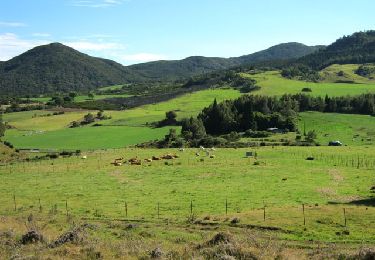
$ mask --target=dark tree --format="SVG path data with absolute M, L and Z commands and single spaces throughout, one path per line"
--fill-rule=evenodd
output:
M 3 121 L 3 116 L 1 112 L 0 114 L 0 137 L 3 137 L 5 133 L 6 127 Z

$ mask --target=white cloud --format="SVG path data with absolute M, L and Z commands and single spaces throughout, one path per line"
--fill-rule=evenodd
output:
M 48 42 L 41 40 L 27 40 L 19 38 L 16 34 L 12 33 L 6 33 L 4 34 L 0 34 L 0 59 L 1 61 L 5 61 L 10 59 L 22 53 L 39 45 L 45 44 Z
M 23 27 L 27 26 L 26 24 L 19 22 L 8 22 L 0 21 L 0 27 Z
M 137 53 L 139 54 L 121 55 L 120 57 L 123 61 L 127 63 L 129 62 L 133 63 L 134 62 L 147 62 L 161 60 L 165 60 L 168 58 L 164 55 L 148 53 Z
M 73 0 L 71 4 L 72 6 L 79 7 L 83 7 L 100 8 L 109 7 L 119 5 L 125 2 L 125 0 Z
M 73 42 L 63 42 L 63 44 L 71 47 L 77 50 L 82 51 L 97 51 L 114 50 L 118 50 L 126 48 L 121 44 L 117 43 L 105 43 L 99 42 L 101 43 L 96 42 L 82 41 L 75 41 Z

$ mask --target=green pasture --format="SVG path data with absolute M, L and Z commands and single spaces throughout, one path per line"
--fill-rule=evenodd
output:
M 292 79 L 283 78 L 279 71 L 267 71 L 267 72 L 251 75 L 253 74 L 242 74 L 242 76 L 252 78 L 257 81 L 257 85 L 261 87 L 261 89 L 257 91 L 251 92 L 254 94 L 258 94 L 270 96 L 276 95 L 279 96 L 285 94 L 294 94 L 301 93 L 303 88 L 309 88 L 313 91 L 306 93 L 316 96 L 334 96 L 357 95 L 367 93 L 375 93 L 375 83 L 371 82 L 354 84 L 346 83 L 341 83 L 319 82 L 318 83 L 301 81 Z
M 360 76 L 355 73 L 355 72 L 359 67 L 361 65 L 355 64 L 347 64 L 343 65 L 335 64 L 324 69 L 320 72 L 320 76 L 322 77 L 324 82 L 350 81 L 353 81 L 357 83 L 370 84 L 375 84 L 375 80 L 374 78 L 372 79 Z
M 122 111 L 105 111 L 105 114 L 112 117 L 112 119 L 98 122 L 104 126 L 98 127 L 88 126 L 72 129 L 69 128 L 69 122 L 82 120 L 87 111 L 67 112 L 61 115 L 46 117 L 36 116 L 51 113 L 47 111 L 31 111 L 5 114 L 3 119 L 15 128 L 6 132 L 5 140 L 9 141 L 18 148 L 39 148 L 62 149 L 80 149 L 84 150 L 89 149 L 118 148 L 139 143 L 162 138 L 167 133 L 169 128 L 153 129 L 146 126 L 149 123 L 159 121 L 165 118 L 165 112 L 176 109 L 179 119 L 186 117 L 197 115 L 202 108 L 211 104 L 215 98 L 219 101 L 229 98 L 235 98 L 241 95 L 238 91 L 231 89 L 216 89 L 214 90 L 206 90 L 182 96 L 172 100 L 156 104 L 143 106 L 138 108 Z M 96 111 L 91 111 L 91 113 L 96 113 Z
M 300 113 L 299 129 L 302 134 L 304 133 L 304 126 L 306 126 L 306 133 L 311 130 L 315 130 L 317 134 L 317 141 L 322 145 L 328 145 L 329 141 L 340 141 L 345 145 L 375 145 L 375 118 L 371 116 L 346 114 L 325 113 L 313 112 L 306 112 L 304 113 Z
M 201 150 L 202 157 L 195 157 L 196 149 L 190 149 L 180 152 L 176 150 L 136 149 L 124 149 L 86 153 L 88 160 L 83 160 L 79 157 L 63 158 L 55 160 L 19 163 L 0 167 L 0 210 L 2 216 L 17 216 L 33 213 L 38 214 L 40 198 L 44 214 L 65 215 L 67 202 L 69 214 L 79 217 L 105 219 L 118 219 L 124 218 L 149 221 L 160 219 L 180 222 L 186 220 L 192 210 L 195 217 L 203 219 L 206 215 L 223 222 L 227 218 L 239 217 L 243 225 L 248 224 L 275 227 L 286 232 L 280 234 L 288 239 L 334 241 L 374 242 L 375 223 L 374 214 L 374 199 L 370 189 L 374 184 L 375 152 L 374 148 L 357 147 L 269 147 L 254 149 L 218 149 L 214 152 L 215 158 L 209 158 Z M 126 159 L 136 157 L 142 160 L 154 156 L 160 156 L 167 153 L 174 153 L 180 155 L 178 159 L 166 161 L 143 162 L 141 166 L 124 165 L 117 167 L 110 164 L 114 159 L 122 157 Z M 257 158 L 245 158 L 245 152 L 250 150 L 257 153 Z M 359 167 L 344 162 L 359 159 L 363 162 Z M 302 203 L 305 205 L 306 226 L 303 225 Z M 347 209 L 347 226 L 344 225 L 343 208 Z M 315 161 L 305 160 L 309 156 L 315 156 Z M 339 235 L 346 230 L 351 231 L 346 236 Z M 16 213 L 14 209 L 14 194 L 16 199 Z M 125 202 L 129 211 L 126 217 Z M 264 220 L 264 205 L 266 209 L 266 219 Z M 55 204 L 57 211 L 53 210 Z M 159 204 L 159 216 L 157 209 Z
M 132 95 L 124 94 L 110 94 L 106 95 L 94 95 L 93 99 L 89 98 L 87 95 L 80 95 L 75 97 L 74 102 L 81 102 L 93 100 L 98 100 L 110 98 L 123 97 L 129 97 Z M 51 100 L 51 97 L 37 97 L 35 98 L 27 98 L 30 100 L 36 102 L 45 103 Z

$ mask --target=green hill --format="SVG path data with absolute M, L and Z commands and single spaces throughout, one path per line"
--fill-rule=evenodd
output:
M 111 85 L 128 82 L 139 78 L 134 72 L 123 66 L 113 61 L 99 58 L 95 58 L 58 43 L 53 43 L 48 45 L 40 46 L 28 51 L 21 55 L 0 64 L 0 94 L 13 95 L 19 96 L 41 94 L 70 91 L 87 92 L 101 86 Z
M 296 43 L 281 44 L 260 52 L 235 58 L 212 58 L 196 56 L 174 61 L 159 61 L 140 64 L 126 67 L 113 61 L 89 56 L 59 43 L 51 44 L 37 47 L 22 54 L 8 61 L 0 63 L 0 95 L 17 96 L 35 95 L 74 91 L 86 93 L 99 87 L 133 82 L 177 80 L 215 71 L 227 69 L 236 66 L 264 61 L 297 58 L 315 51 L 317 47 L 311 47 Z
M 337 40 L 337 41 L 323 49 L 321 49 L 317 52 L 310 54 L 299 59 L 296 63 L 301 63 L 306 65 L 314 69 L 320 70 L 333 64 L 358 64 L 375 62 L 375 32 L 373 29 L 372 31 L 360 32 L 355 33 L 349 36 L 345 36 Z
M 284 60 L 299 58 L 313 53 L 325 47 L 321 45 L 315 46 L 307 46 L 303 44 L 295 42 L 291 42 L 289 43 L 284 43 L 277 45 L 271 47 L 265 50 L 257 52 L 252 54 L 239 57 L 234 59 L 238 61 L 241 64 L 249 64 L 268 61 Z
M 290 43 L 285 43 L 270 47 L 268 49 L 251 54 L 238 57 L 226 58 L 208 57 L 194 56 L 182 60 L 170 61 L 158 61 L 133 65 L 129 67 L 131 69 L 137 72 L 146 78 L 156 80 L 166 79 L 175 80 L 181 78 L 185 78 L 215 71 L 220 70 L 228 69 L 232 67 L 244 65 L 253 64 L 260 62 L 294 59 L 313 53 L 323 46 L 309 46 L 299 43 L 292 42 Z

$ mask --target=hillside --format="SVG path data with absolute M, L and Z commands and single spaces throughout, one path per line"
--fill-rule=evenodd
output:
M 273 46 L 265 50 L 251 54 L 238 57 L 226 58 L 208 57 L 194 56 L 182 60 L 168 61 L 158 61 L 133 65 L 129 67 L 131 69 L 135 71 L 149 79 L 159 80 L 162 79 L 173 79 L 184 78 L 206 73 L 208 73 L 219 70 L 227 69 L 232 67 L 268 61 L 285 60 L 298 58 L 312 53 L 323 47 L 321 46 L 309 46 L 299 43 L 292 42 L 290 43 L 285 43 Z
M 51 44 L 37 47 L 22 54 L 6 62 L 0 63 L 0 94 L 15 95 L 21 96 L 23 95 L 40 94 L 71 91 L 86 92 L 101 86 L 111 85 L 128 82 L 138 78 L 132 71 L 113 61 L 99 58 L 95 58 L 58 43 Z
M 307 46 L 303 44 L 295 42 L 288 43 L 284 43 L 277 45 L 271 47 L 265 50 L 261 51 L 248 55 L 243 56 L 236 58 L 232 58 L 241 64 L 248 64 L 268 61 L 279 60 L 283 60 L 299 58 L 313 53 L 325 47 L 321 45 L 315 46 Z
M 307 65 L 315 69 L 322 69 L 330 65 L 335 64 L 355 64 L 368 63 L 375 62 L 375 32 L 373 29 L 372 31 L 360 32 L 355 33 L 349 36 L 345 36 L 339 39 L 335 42 L 325 48 L 301 58 L 297 62 Z
M 263 51 L 239 57 L 225 58 L 193 56 L 182 60 L 168 61 L 158 61 L 134 65 L 126 67 L 113 61 L 89 56 L 59 43 L 51 44 L 37 47 L 8 61 L 0 63 L 0 94 L 23 96 L 29 95 L 49 94 L 59 92 L 77 91 L 84 94 L 99 87 L 126 83 L 159 80 L 176 80 L 242 65 L 260 62 L 293 59 L 315 52 L 320 46 L 311 47 L 298 43 L 286 43 L 277 45 Z

